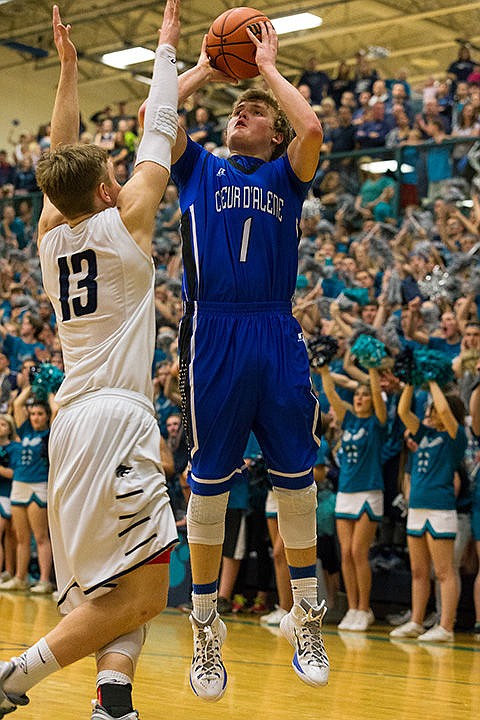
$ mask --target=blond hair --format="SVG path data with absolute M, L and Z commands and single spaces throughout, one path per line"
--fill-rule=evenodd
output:
M 15 423 L 13 417 L 9 414 L 0 414 L 0 420 L 3 420 L 9 427 L 9 440 L 13 440 L 13 439 L 16 435 L 16 428 Z
M 238 107 L 241 103 L 255 101 L 261 102 L 268 106 L 273 111 L 274 119 L 274 131 L 283 135 L 283 140 L 273 150 L 271 160 L 276 159 L 285 153 L 289 143 L 293 137 L 293 131 L 285 113 L 280 107 L 277 101 L 272 94 L 257 88 L 250 88 L 241 94 L 237 99 L 232 110 L 232 115 L 234 115 Z
M 37 182 L 40 188 L 60 212 L 68 218 L 72 218 L 94 211 L 94 192 L 100 183 L 110 184 L 110 179 L 107 166 L 108 154 L 104 149 L 92 144 L 74 145 L 65 144 L 43 154 L 37 164 L 36 175 Z

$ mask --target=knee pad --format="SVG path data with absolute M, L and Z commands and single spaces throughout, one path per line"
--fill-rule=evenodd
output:
M 129 633 L 121 636 L 98 650 L 95 655 L 97 664 L 106 655 L 112 653 L 120 654 L 128 657 L 132 662 L 134 673 L 139 656 L 147 635 L 149 625 L 146 624 Z
M 187 533 L 188 541 L 195 544 L 214 545 L 222 545 L 224 540 L 225 528 L 225 516 L 228 500 L 229 492 L 213 496 L 204 496 L 192 493 L 189 500 L 187 510 Z
M 286 548 L 297 549 L 305 549 L 315 546 L 317 537 L 316 524 L 317 490 L 314 481 L 309 487 L 295 490 L 274 487 L 273 491 L 278 505 L 278 521 L 279 531 Z

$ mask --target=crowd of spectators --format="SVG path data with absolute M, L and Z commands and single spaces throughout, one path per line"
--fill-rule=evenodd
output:
M 412 90 L 404 71 L 392 79 L 382 79 L 364 53 L 359 53 L 354 68 L 341 61 L 333 78 L 318 69 L 315 57 L 308 60 L 297 87 L 315 108 L 324 125 L 324 153 L 302 212 L 298 276 L 293 309 L 307 340 L 323 335 L 337 337 L 339 348 L 329 367 L 340 398 L 351 403 L 361 367 L 349 347 L 361 331 L 382 340 L 392 359 L 404 348 L 427 346 L 448 355 L 455 375 L 449 391 L 459 394 L 467 411 L 473 387 L 480 375 L 480 73 L 467 47 L 463 47 L 441 81 L 427 80 L 420 92 Z M 10 413 L 15 396 L 22 391 L 22 364 L 28 361 L 63 366 L 53 310 L 43 292 L 35 241 L 35 226 L 38 208 L 34 167 L 41 152 L 49 147 L 49 125 L 44 125 L 35 136 L 25 133 L 9 139 L 13 151 L 0 150 L 0 282 L 3 352 L 0 356 L 2 413 Z M 182 435 L 177 356 L 177 328 L 182 313 L 180 215 L 177 188 L 170 184 L 159 209 L 153 245 L 156 279 L 157 342 L 153 369 L 155 404 L 164 443 L 165 466 L 179 526 L 183 523 L 188 491 L 185 484 L 186 446 Z M 385 516 L 371 554 L 371 563 L 390 570 L 405 562 L 405 475 L 408 469 L 408 438 L 395 413 L 402 386 L 389 364 L 380 370 L 382 389 L 387 404 L 389 441 L 396 443 L 396 462 L 387 470 Z M 81 141 L 99 144 L 110 152 L 119 182 L 124 182 L 132 172 L 139 132 L 136 117 L 128 116 L 121 102 L 116 115 L 110 106 L 92 116 L 93 133 L 82 123 Z M 193 106 L 182 110 L 179 117 L 193 138 L 214 153 L 223 154 L 222 122 L 200 95 Z M 327 420 L 325 468 L 319 488 L 329 498 L 336 489 L 339 426 L 323 388 L 321 374 L 312 370 L 312 380 Z M 464 463 L 470 488 L 463 511 L 469 512 L 475 478 L 480 485 L 478 452 L 471 437 Z M 459 563 L 473 575 L 478 564 L 467 537 Z M 425 407 L 427 391 L 418 390 L 419 407 Z

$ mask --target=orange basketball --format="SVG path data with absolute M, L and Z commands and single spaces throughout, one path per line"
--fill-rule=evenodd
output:
M 262 12 L 249 7 L 238 7 L 226 11 L 216 18 L 209 29 L 207 37 L 207 52 L 211 63 L 215 68 L 232 77 L 239 79 L 253 78 L 259 74 L 255 59 L 256 48 L 248 36 L 246 31 L 247 27 L 258 37 L 262 36 L 260 23 L 269 20 Z

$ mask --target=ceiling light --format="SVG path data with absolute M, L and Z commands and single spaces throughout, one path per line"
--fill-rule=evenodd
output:
M 275 18 L 271 20 L 273 26 L 277 33 L 278 34 L 282 34 L 302 30 L 309 29 L 320 26 L 323 22 L 322 18 L 309 12 Z
M 394 160 L 379 160 L 377 161 L 372 161 L 360 164 L 360 168 L 364 171 L 376 174 L 382 174 L 388 171 L 392 172 L 396 172 L 398 168 L 398 163 Z M 408 173 L 414 171 L 414 167 L 406 163 L 402 163 L 400 167 L 401 173 Z
M 123 69 L 130 65 L 136 64 L 153 60 L 155 56 L 155 54 L 152 50 L 140 46 L 129 48 L 119 51 L 104 54 L 101 59 L 103 63 L 112 67 L 119 69 Z

